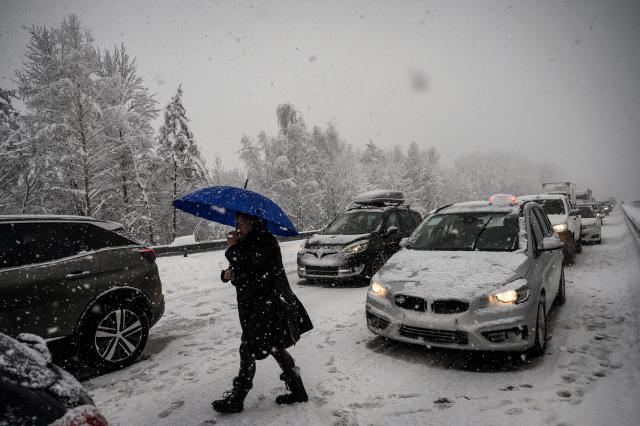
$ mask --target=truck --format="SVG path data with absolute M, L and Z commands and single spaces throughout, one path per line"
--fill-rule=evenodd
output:
M 577 189 L 576 192 L 576 198 L 578 203 L 590 203 L 594 202 L 594 200 L 591 189 Z
M 569 182 L 548 182 L 546 183 L 542 183 L 542 188 L 545 193 L 556 194 L 562 194 L 566 196 L 569 200 L 574 208 L 575 208 L 577 202 L 576 197 L 576 187 L 575 183 Z

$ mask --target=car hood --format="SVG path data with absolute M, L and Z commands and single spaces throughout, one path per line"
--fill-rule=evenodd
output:
M 306 245 L 308 247 L 321 246 L 346 245 L 359 240 L 371 238 L 370 232 L 365 234 L 341 235 L 317 234 L 313 235 L 307 240 Z
M 393 292 L 425 298 L 450 298 L 472 300 L 499 288 L 505 284 L 525 275 L 529 263 L 527 257 L 522 251 L 510 252 L 458 251 L 427 251 L 403 249 L 388 260 L 373 278 Z

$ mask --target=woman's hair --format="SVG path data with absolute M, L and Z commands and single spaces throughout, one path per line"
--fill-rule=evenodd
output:
M 256 216 L 241 212 L 236 212 L 235 216 L 237 222 L 239 218 L 247 222 L 251 223 L 251 229 L 256 230 L 262 229 L 266 227 L 266 223 L 260 218 Z

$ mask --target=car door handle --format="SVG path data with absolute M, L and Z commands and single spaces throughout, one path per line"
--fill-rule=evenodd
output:
M 90 274 L 90 271 L 76 271 L 65 275 L 65 279 L 74 279 L 85 276 Z

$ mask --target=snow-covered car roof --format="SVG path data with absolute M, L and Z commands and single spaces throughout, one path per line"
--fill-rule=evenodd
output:
M 563 194 L 541 193 L 542 194 L 529 195 L 525 195 L 519 196 L 516 198 L 516 202 L 529 201 L 534 201 L 538 199 L 563 199 L 568 198 Z
M 456 203 L 438 210 L 434 213 L 443 213 L 447 214 L 451 213 L 474 212 L 485 212 L 508 213 L 518 214 L 520 209 L 520 204 L 500 203 L 491 203 L 487 201 L 470 201 L 466 202 Z
M 123 225 L 119 223 L 82 216 L 66 215 L 0 215 L 0 223 L 7 222 L 37 223 L 46 222 L 82 222 L 91 223 L 104 229 L 111 231 L 123 229 Z

